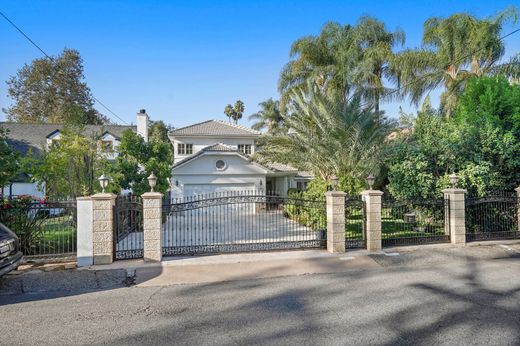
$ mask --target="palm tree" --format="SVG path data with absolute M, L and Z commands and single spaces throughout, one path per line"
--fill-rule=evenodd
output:
M 243 115 L 245 109 L 244 104 L 241 100 L 237 100 L 235 103 L 234 108 L 234 114 L 233 119 L 235 124 L 237 124 L 239 119 L 241 119 Z
M 229 122 L 230 122 L 234 115 L 234 110 L 232 105 L 230 104 L 226 105 L 226 106 L 224 110 L 224 114 L 229 118 Z
M 258 161 L 282 162 L 304 170 L 310 171 L 325 180 L 329 180 L 333 175 L 346 176 L 359 179 L 376 170 L 379 164 L 382 145 L 390 127 L 388 123 L 381 120 L 381 114 L 369 108 L 360 108 L 360 98 L 356 97 L 350 101 L 338 96 L 319 91 L 315 92 L 312 88 L 303 87 L 292 91 L 291 115 L 283 115 L 283 121 L 288 131 L 274 134 L 268 134 L 260 140 L 260 148 L 256 155 Z
M 252 114 L 247 118 L 250 120 L 257 120 L 251 127 L 255 130 L 261 130 L 266 129 L 268 134 L 272 134 L 276 132 L 281 126 L 282 128 L 283 120 L 282 114 L 280 110 L 280 102 L 271 98 L 267 100 L 259 103 L 260 110 L 256 113 Z
M 230 123 L 232 118 L 235 125 L 236 124 L 237 124 L 239 119 L 241 119 L 243 115 L 244 109 L 245 111 L 244 104 L 241 100 L 236 100 L 234 107 L 230 104 L 226 105 L 226 106 L 223 113 L 227 116 L 228 116 Z
M 393 50 L 396 46 L 404 44 L 405 36 L 403 32 L 399 30 L 392 32 L 388 31 L 384 23 L 374 18 L 366 16 L 361 18 L 355 26 L 347 25 L 343 26 L 337 23 L 326 23 L 319 35 L 301 38 L 293 43 L 290 54 L 292 59 L 282 70 L 279 82 L 279 90 L 282 95 L 281 102 L 282 110 L 290 101 L 291 90 L 304 87 L 311 81 L 310 87 L 319 90 L 337 94 L 347 99 L 360 96 L 362 100 L 373 103 L 376 111 L 389 90 L 384 84 L 384 78 L 395 80 L 390 64 L 394 54 Z
M 463 90 L 468 79 L 473 76 L 503 74 L 511 78 L 518 78 L 520 74 L 520 62 L 518 56 L 513 58 L 507 63 L 503 64 L 499 63 L 505 52 L 503 43 L 500 36 L 504 23 L 508 20 L 517 21 L 517 10 L 510 7 L 495 17 L 481 20 L 471 15 L 463 13 L 455 14 L 447 18 L 430 18 L 424 23 L 423 42 L 423 47 L 416 50 L 407 50 L 397 55 L 393 61 L 392 69 L 401 84 L 402 94 L 410 96 L 412 102 L 418 104 L 423 95 L 440 86 L 445 89 L 441 97 L 441 106 L 448 116 L 453 110 L 460 94 Z

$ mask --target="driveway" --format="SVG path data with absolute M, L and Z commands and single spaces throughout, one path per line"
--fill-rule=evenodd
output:
M 29 295 L 1 297 L 0 332 L 3 341 L 13 345 L 37 344 L 42 345 L 125 345 L 132 344 L 163 345 L 167 344 L 190 345 L 265 344 L 288 345 L 368 345 L 520 345 L 520 246 L 496 246 L 437 249 L 425 246 L 422 250 L 390 252 L 370 255 L 376 266 L 316 274 L 294 275 L 279 277 L 236 278 L 226 282 L 119 288 L 104 291 L 70 292 L 66 295 L 40 293 Z M 355 252 L 340 257 L 358 257 Z M 252 271 L 255 263 L 249 263 Z

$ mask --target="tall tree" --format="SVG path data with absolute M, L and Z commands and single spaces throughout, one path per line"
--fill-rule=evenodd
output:
M 382 121 L 381 114 L 373 111 L 370 107 L 361 108 L 359 97 L 349 101 L 335 95 L 331 95 L 321 92 L 308 92 L 309 88 L 302 88 L 292 96 L 291 115 L 284 115 L 283 120 L 288 131 L 272 135 L 267 135 L 262 138 L 260 149 L 256 157 L 261 161 L 270 161 L 286 163 L 303 170 L 311 171 L 317 176 L 324 180 L 328 180 L 334 175 L 359 179 L 364 178 L 369 173 L 377 170 L 381 158 L 380 154 L 384 140 L 390 129 L 389 123 Z
M 403 32 L 399 30 L 392 32 L 387 29 L 383 22 L 371 17 L 366 16 L 361 18 L 355 26 L 347 25 L 343 26 L 337 23 L 326 23 L 319 35 L 303 37 L 293 43 L 290 53 L 292 59 L 282 70 L 279 82 L 279 90 L 282 95 L 281 101 L 283 109 L 290 100 L 291 89 L 305 87 L 309 80 L 313 83 L 309 86 L 317 90 L 335 93 L 346 99 L 359 95 L 363 101 L 372 103 L 377 111 L 381 101 L 385 99 L 389 88 L 383 84 L 385 79 L 394 80 L 393 71 L 390 67 L 390 62 L 393 58 L 393 49 L 398 46 L 404 44 L 405 36 Z
M 55 198 L 74 198 L 78 196 L 90 195 L 99 190 L 99 185 L 96 178 L 107 170 L 109 164 L 107 159 L 99 149 L 99 140 L 101 133 L 88 136 L 84 135 L 83 127 L 69 126 L 60 131 L 60 139 L 49 147 L 44 149 L 40 157 L 29 155 L 23 158 L 22 163 L 24 171 L 32 175 L 36 181 L 45 183 L 46 195 Z
M 505 51 L 503 42 L 500 37 L 504 23 L 509 20 L 516 22 L 519 12 L 514 8 L 508 8 L 493 18 L 479 19 L 474 16 L 464 13 L 458 13 L 445 18 L 430 18 L 424 23 L 423 42 L 423 47 L 416 50 L 407 50 L 399 54 L 394 60 L 393 69 L 398 77 L 404 94 L 409 95 L 413 103 L 418 103 L 424 94 L 440 86 L 445 89 L 441 97 L 441 107 L 449 117 L 455 108 L 458 97 L 463 91 L 468 79 L 473 76 L 503 74 L 511 78 L 520 78 L 520 56 L 513 57 L 508 63 L 499 63 Z
M 256 121 L 252 126 L 253 129 L 258 130 L 266 129 L 268 134 L 272 134 L 278 131 L 283 125 L 283 118 L 282 114 L 280 110 L 280 102 L 271 98 L 267 100 L 259 103 L 260 110 L 256 113 L 252 114 L 247 118 L 250 120 L 254 120 Z
M 3 110 L 7 115 L 9 121 L 29 123 L 54 123 L 77 124 L 100 124 L 108 120 L 93 108 L 94 102 L 90 89 L 84 81 L 83 66 L 83 61 L 78 51 L 70 49 L 64 49 L 61 55 L 50 59 L 46 58 L 36 59 L 30 64 L 25 65 L 13 76 L 7 82 L 9 97 L 14 101 L 13 105 Z
M 147 178 L 153 172 L 158 178 L 156 191 L 165 193 L 169 186 L 167 178 L 171 177 L 171 171 L 173 160 L 173 151 L 170 143 L 151 136 L 149 142 L 144 142 L 144 138 L 130 130 L 126 130 L 122 135 L 120 145 L 118 149 L 119 153 L 111 172 L 113 180 L 112 186 L 114 190 L 118 192 L 122 189 L 132 189 L 134 194 L 140 195 L 150 189 Z
M 241 119 L 245 110 L 244 104 L 241 100 L 237 100 L 233 106 L 230 104 L 226 105 L 224 112 L 231 122 L 231 119 L 233 119 L 234 124 L 237 124 L 239 119 Z

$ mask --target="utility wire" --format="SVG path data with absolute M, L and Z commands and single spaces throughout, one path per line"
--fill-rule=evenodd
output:
M 386 94 L 385 96 L 388 96 L 396 93 L 402 89 L 402 88 L 410 86 L 415 84 L 425 78 L 425 76 L 422 77 L 417 79 L 407 84 L 402 85 Z M 484 49 L 484 47 L 480 47 L 482 48 L 477 49 L 469 54 L 458 59 L 457 59 L 450 64 L 445 66 L 441 71 L 445 71 L 449 66 L 464 60 L 472 56 L 476 53 Z M 520 28 L 517 29 L 499 38 L 499 41 L 503 41 L 504 39 L 517 33 L 520 32 Z M 369 101 L 364 104 L 360 104 L 360 108 L 373 104 L 373 101 Z M 352 100 L 356 95 L 356 93 L 355 93 L 346 101 L 348 102 Z
M 46 57 L 54 63 L 54 59 L 50 56 L 37 44 L 19 27 L 13 22 L 1 11 L 0 10 L 0 15 L 12 26 L 23 36 L 34 46 Z M 120 117 L 108 107 L 98 99 L 92 94 L 91 93 L 92 98 L 99 104 L 114 116 L 125 124 L 128 124 L 125 120 Z

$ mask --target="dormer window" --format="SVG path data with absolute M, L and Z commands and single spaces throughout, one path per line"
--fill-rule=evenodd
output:
M 252 145 L 250 144 L 239 144 L 238 147 L 238 151 L 246 155 L 251 155 L 252 151 Z
M 193 154 L 193 144 L 178 143 L 177 148 L 177 154 L 182 155 L 189 155 Z

